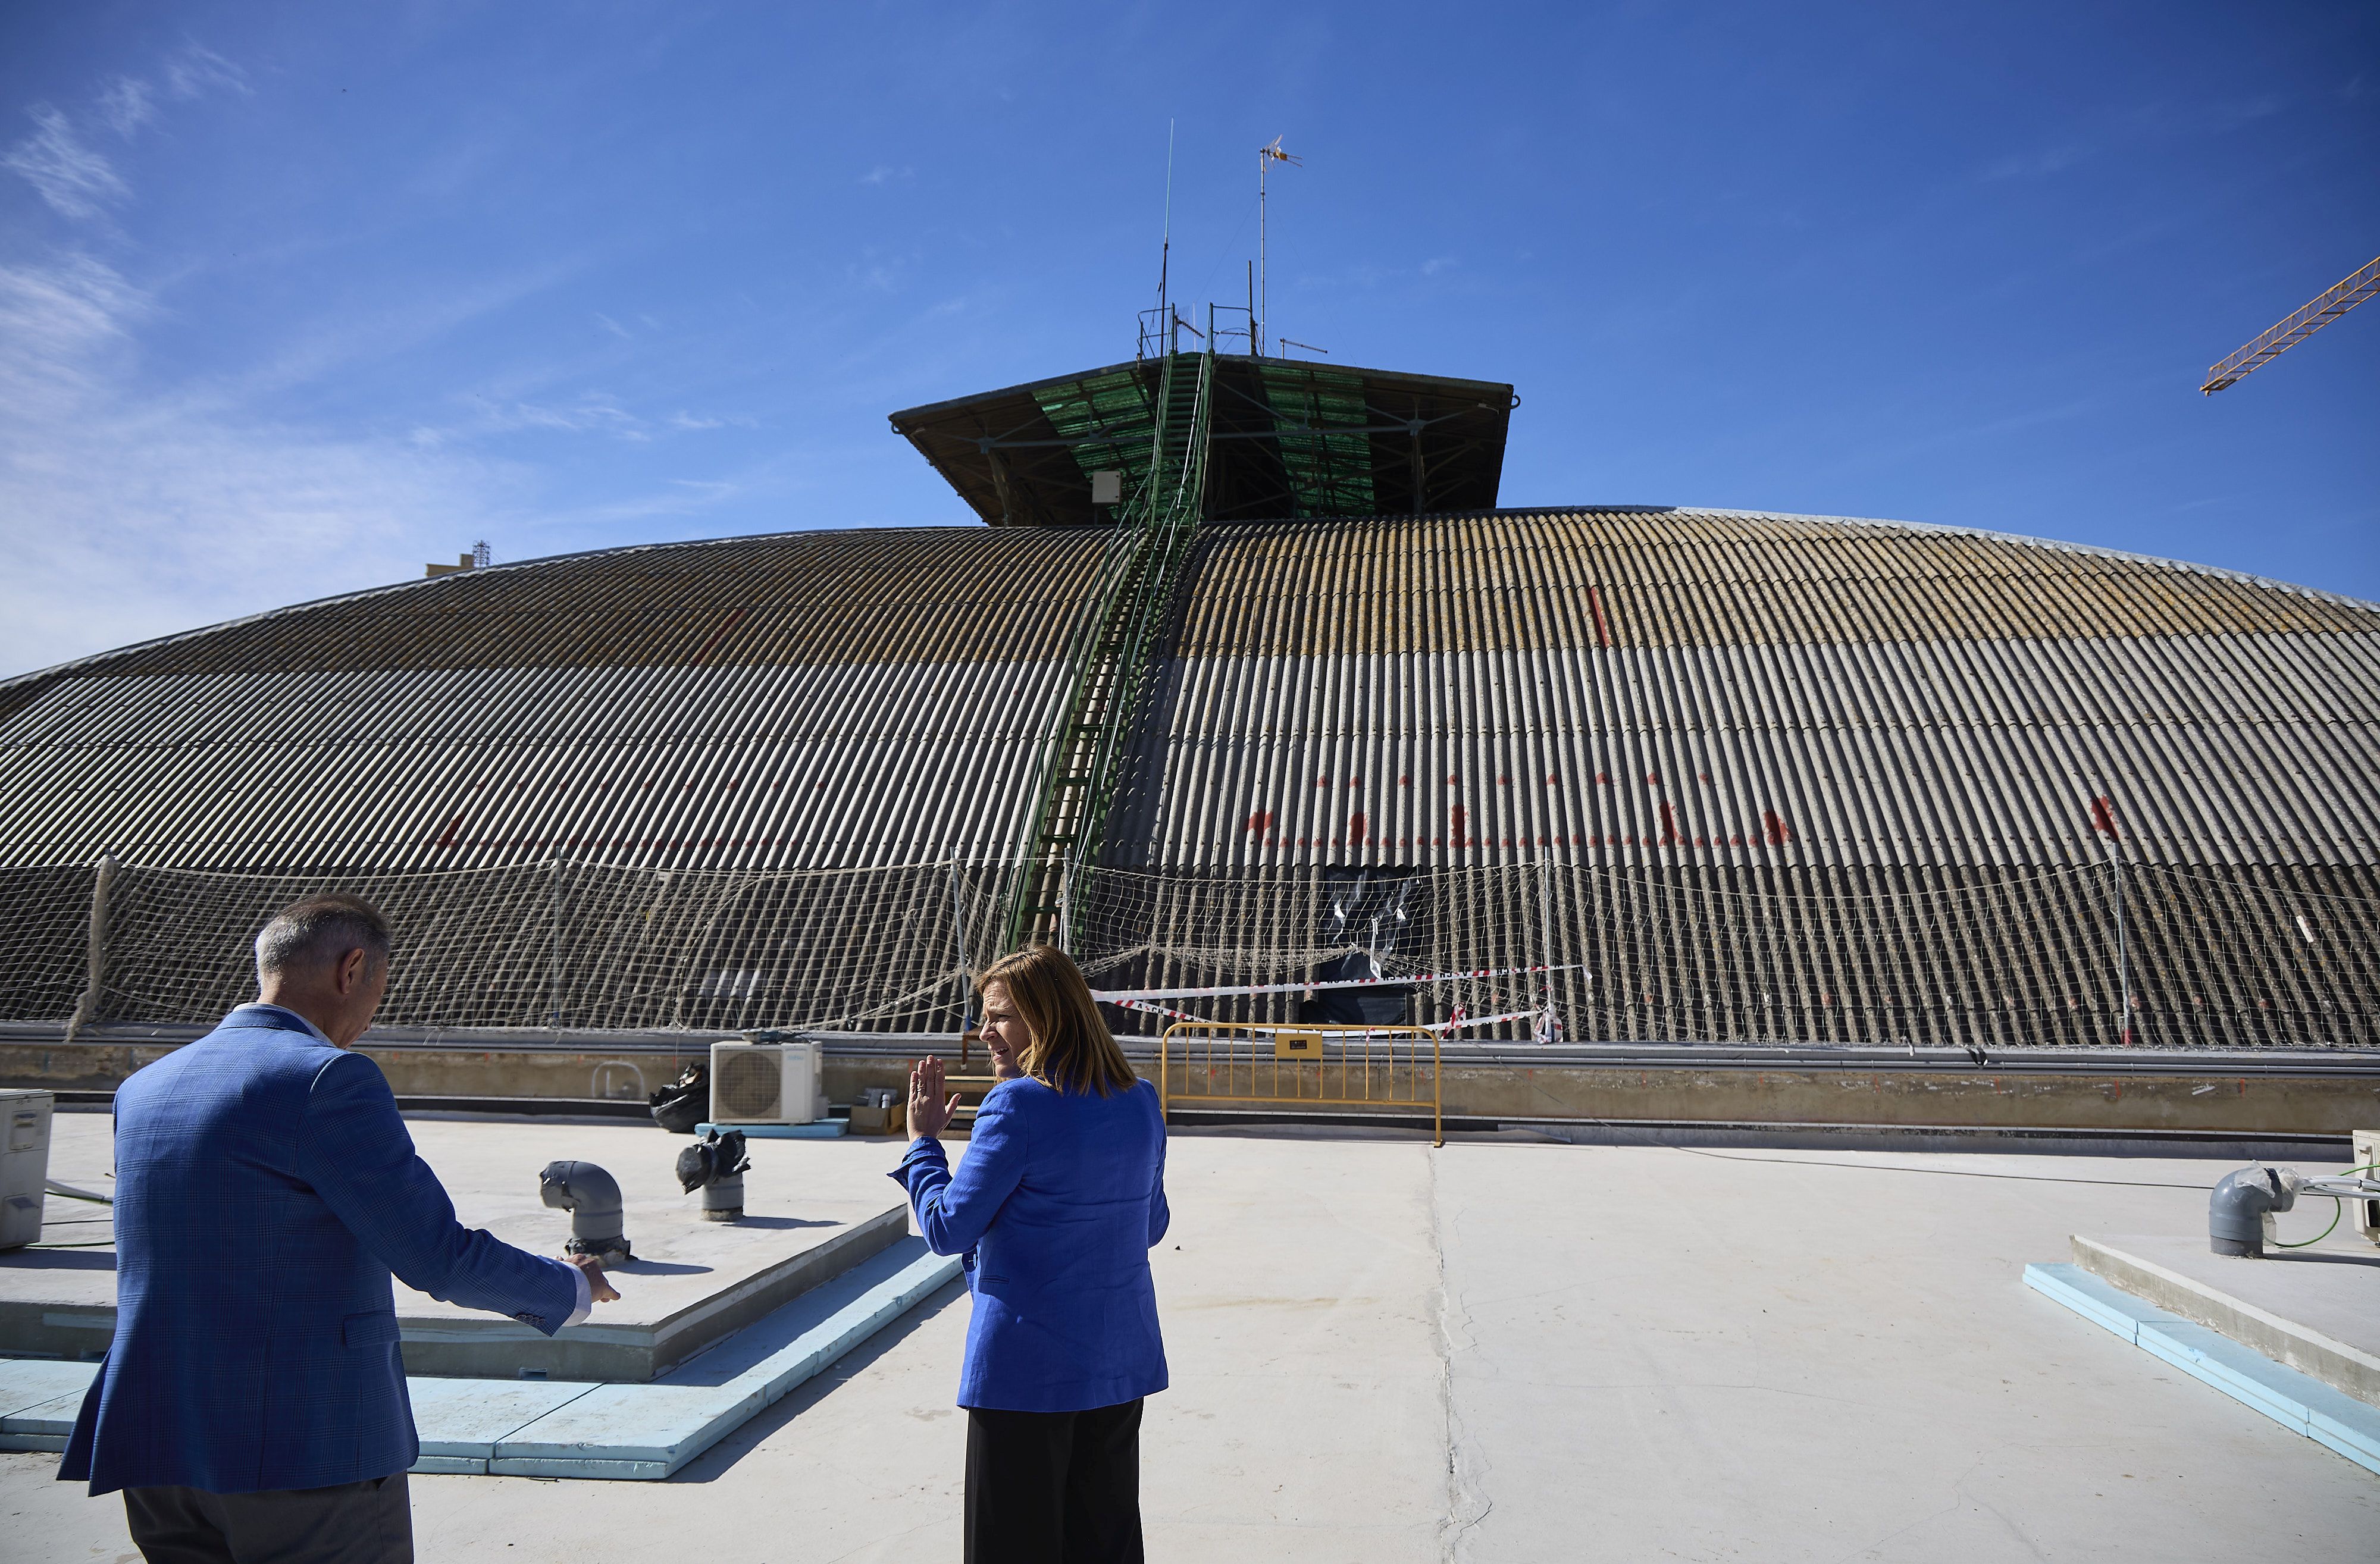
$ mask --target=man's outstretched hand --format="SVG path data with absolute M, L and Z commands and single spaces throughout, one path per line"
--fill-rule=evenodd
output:
M 586 1273 L 589 1280 L 590 1299 L 597 1303 L 619 1301 L 622 1295 L 610 1284 L 599 1261 L 591 1255 L 581 1254 L 565 1254 L 562 1257 Z
M 917 1061 L 911 1073 L 906 1111 L 911 1133 L 918 1138 L 937 1138 L 955 1116 L 961 1096 L 953 1091 L 944 1101 L 945 1073 L 941 1059 L 929 1056 Z

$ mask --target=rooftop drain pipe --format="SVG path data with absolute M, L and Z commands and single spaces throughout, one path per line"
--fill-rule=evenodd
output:
M 2220 1255 L 2263 1258 L 2270 1213 L 2292 1208 L 2300 1182 L 2294 1170 L 2252 1165 L 2225 1175 L 2211 1191 L 2209 1204 L 2209 1232 L 2211 1252 Z
M 572 1235 L 565 1246 L 566 1254 L 589 1255 L 607 1266 L 625 1263 L 633 1258 L 624 1230 L 624 1203 L 618 1184 L 613 1175 L 594 1163 L 576 1160 L 558 1160 L 549 1163 L 540 1173 L 540 1195 L 545 1206 L 568 1211 L 572 1216 Z
M 690 1194 L 698 1189 L 702 1192 L 701 1217 L 707 1221 L 733 1222 L 744 1215 L 744 1173 L 749 1167 L 746 1135 L 739 1130 L 722 1131 L 714 1126 L 679 1154 L 674 1169 L 683 1189 Z
M 2359 1176 L 2375 1170 L 2372 1165 L 2350 1169 L 2341 1175 L 2301 1176 L 2293 1169 L 2252 1165 L 2226 1175 L 2210 1192 L 2209 1211 L 2210 1247 L 2215 1255 L 2263 1258 L 2266 1245 L 2281 1248 L 2307 1248 L 2322 1241 L 2338 1226 L 2338 1217 L 2314 1239 L 2282 1243 L 2275 1237 L 2271 1218 L 2274 1212 L 2290 1210 L 2299 1194 L 2329 1195 L 2335 1203 L 2380 1195 L 2380 1180 Z

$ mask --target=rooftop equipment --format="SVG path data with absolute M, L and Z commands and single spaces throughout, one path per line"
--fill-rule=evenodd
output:
M 2226 1175 L 2210 1192 L 2209 1213 L 2210 1249 L 2216 1255 L 2240 1257 L 2264 1257 L 2266 1248 L 2306 1248 L 2328 1236 L 2339 1218 L 2313 1239 L 2284 1243 L 2274 1235 L 2273 1214 L 2291 1209 L 2299 1194 L 2331 1196 L 2342 1206 L 2350 1200 L 2360 1206 L 2380 1195 L 2380 1181 L 2365 1176 L 2375 1170 L 2370 1162 L 2362 1162 L 2340 1175 L 2306 1178 L 2292 1169 L 2252 1164 Z
M 42 1228 L 54 1097 L 47 1091 L 0 1090 L 0 1251 L 36 1243 Z
M 544 1206 L 571 1212 L 572 1234 L 565 1248 L 567 1254 L 590 1255 L 605 1266 L 623 1264 L 634 1258 L 624 1231 L 624 1203 L 617 1182 L 607 1170 L 590 1162 L 565 1159 L 550 1162 L 540 1173 L 540 1196 Z
M 819 1074 L 817 1045 L 811 1042 L 781 1040 L 774 1033 L 756 1033 L 742 1040 L 722 1040 L 710 1046 L 710 1121 L 717 1124 L 797 1124 L 813 1122 L 820 1116 L 817 1101 Z
M 702 1192 L 701 1215 L 706 1221 L 735 1221 L 744 1214 L 744 1174 L 750 1168 L 746 1138 L 743 1132 L 708 1127 L 699 1139 L 680 1152 L 675 1162 L 675 1174 L 686 1193 Z

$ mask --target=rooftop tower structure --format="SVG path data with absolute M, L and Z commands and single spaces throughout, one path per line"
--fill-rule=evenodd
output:
M 1509 384 L 1322 365 L 1269 356 L 1255 299 L 1242 311 L 1209 306 L 1203 332 L 1167 302 L 1143 315 L 1135 361 L 896 412 L 890 420 L 987 523 L 1001 527 L 1109 527 L 1091 600 L 1069 637 L 1066 711 L 1042 758 L 1022 872 L 1003 915 L 1005 942 L 1065 940 L 1072 928 L 1067 890 L 1079 867 L 1096 862 L 1115 788 L 1194 538 L 1208 521 L 1314 520 L 1494 509 L 1510 414 L 1518 404 Z M 1220 350 L 1232 337 L 1246 352 Z

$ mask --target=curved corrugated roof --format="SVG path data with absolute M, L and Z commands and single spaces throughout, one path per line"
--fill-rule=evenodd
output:
M 1968 529 L 1714 510 L 1578 509 L 1216 527 L 1202 535 L 1169 643 L 1169 660 L 1107 842 L 1117 863 L 1228 869 L 1311 862 L 1438 866 L 1535 860 L 1662 866 L 2021 866 L 2091 861 L 2099 797 L 2146 861 L 2371 866 L 2380 765 L 2380 606 L 2218 570 Z M 418 868 L 569 858 L 672 867 L 859 865 L 1006 855 L 1025 830 L 1035 762 L 1064 687 L 1064 638 L 1104 540 L 1089 530 L 965 527 L 801 533 L 603 551 L 361 592 L 152 642 L 0 684 L 0 862 L 80 862 L 106 850 L 146 864 Z

